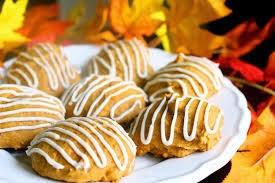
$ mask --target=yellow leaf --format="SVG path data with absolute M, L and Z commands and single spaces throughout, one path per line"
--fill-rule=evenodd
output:
M 162 8 L 163 0 L 133 0 L 130 7 L 128 0 L 110 0 L 110 24 L 114 31 L 122 35 L 126 38 L 137 37 L 142 38 L 143 35 L 148 36 L 152 35 L 160 25 L 161 25 L 162 21 L 158 19 L 152 17 L 152 14 L 161 10 Z
M 221 36 L 217 36 L 211 33 L 206 30 L 200 29 L 200 25 L 207 22 L 212 21 L 226 15 L 230 12 L 224 5 L 224 0 L 183 0 L 168 0 L 167 3 L 169 7 L 165 12 L 166 16 L 167 34 L 169 41 L 170 47 L 172 52 L 182 52 L 186 54 L 192 54 L 194 55 L 210 57 L 212 53 L 212 51 L 224 45 L 225 38 Z
M 87 9 L 87 8 L 86 4 L 82 1 L 81 1 L 75 5 L 69 12 L 67 15 L 67 19 L 74 22 L 76 25 L 81 23 L 81 20 L 82 22 L 84 16 L 85 16 Z
M 243 183 L 250 182 L 248 183 L 264 182 L 268 183 L 275 182 L 275 120 L 275 113 L 271 110 L 275 105 L 275 97 L 273 97 L 267 106 L 259 116 L 257 120 L 261 127 L 255 133 L 248 135 L 247 139 L 234 156 L 232 160 L 232 166 L 231 170 L 229 174 L 225 179 L 223 183 Z
M 0 50 L 3 55 L 8 51 L 24 43 L 29 40 L 26 37 L 22 36 L 19 33 L 13 32 L 17 29 L 21 27 L 24 19 L 23 15 L 26 9 L 26 7 L 28 0 L 19 0 L 15 2 L 12 1 L 14 0 L 5 0 L 4 4 L 3 5 L 2 10 L 0 14 Z
M 111 31 L 107 30 L 103 30 L 107 22 L 108 16 L 108 8 L 101 2 L 99 2 L 96 7 L 96 15 L 85 21 L 83 21 L 83 16 L 84 18 L 86 13 L 86 9 L 84 7 L 86 6 L 81 3 L 79 4 L 71 10 L 68 16 L 68 19 L 75 22 L 75 25 L 69 28 L 66 32 L 66 33 L 65 37 L 74 40 L 75 42 L 94 43 L 101 44 L 105 42 L 111 41 L 115 41 L 117 39 L 116 37 Z

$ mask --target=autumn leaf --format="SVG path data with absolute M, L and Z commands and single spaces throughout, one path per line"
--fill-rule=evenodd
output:
M 172 52 L 182 52 L 186 54 L 190 54 L 194 55 L 210 57 L 213 51 L 214 50 L 223 46 L 225 41 L 224 37 L 212 34 L 206 30 L 200 28 L 201 24 L 217 19 L 226 15 L 231 11 L 224 6 L 224 0 L 212 1 L 214 0 L 199 0 L 195 1 L 191 0 L 187 0 L 183 1 L 179 0 L 168 0 L 167 3 L 169 7 L 165 12 L 166 16 L 167 34 L 169 41 L 170 47 Z
M 14 0 L 5 0 L 3 6 L 2 5 L 2 10 L 0 14 L 0 61 L 4 58 L 5 54 L 10 50 L 28 41 L 28 39 L 20 34 L 15 32 L 15 30 L 21 27 L 24 19 L 24 14 L 28 0 L 19 0 L 15 2 L 12 1 Z
M 162 21 L 152 18 L 152 14 L 161 10 L 162 6 L 163 0 L 152 0 L 148 1 L 144 0 L 143 1 L 137 0 L 133 0 L 130 7 L 128 0 L 110 0 L 109 8 L 110 14 L 109 13 L 110 24 L 113 30 L 120 34 L 122 34 L 125 38 L 129 38 L 136 37 L 142 40 L 143 39 L 142 35 L 148 36 L 152 35 L 160 25 L 161 25 Z
M 75 22 L 75 25 L 71 27 L 66 31 L 66 35 L 63 37 L 68 38 L 74 40 L 75 42 L 103 44 L 103 43 L 108 42 L 114 41 L 118 38 L 109 30 L 103 30 L 105 27 L 107 22 L 108 16 L 108 7 L 107 7 L 101 2 L 99 2 L 96 6 L 96 12 L 95 16 L 90 18 L 87 20 L 83 22 L 83 17 L 85 16 L 86 12 L 85 4 L 82 3 L 84 2 L 81 2 L 73 8 L 69 13 L 67 19 Z
M 243 145 L 240 147 L 238 151 L 234 156 L 232 160 L 232 167 L 230 172 L 223 182 L 224 183 L 242 183 L 251 182 L 249 183 L 258 182 L 270 182 L 270 183 L 275 181 L 275 133 L 275 96 L 273 96 L 268 104 L 262 112 L 257 119 L 260 128 L 255 130 L 257 131 L 247 136 L 247 138 Z
M 258 26 L 255 20 L 253 19 L 247 20 L 249 21 L 244 22 L 237 26 L 235 28 L 225 35 L 226 39 L 226 44 L 225 48 L 222 52 L 222 55 L 226 56 L 235 57 L 239 57 L 247 53 L 253 49 L 263 41 L 269 37 L 274 33 L 275 27 L 275 17 L 273 17 L 263 28 Z
M 274 90 L 275 90 L 275 51 L 273 51 L 269 57 L 268 61 L 267 66 L 265 69 L 264 74 L 265 72 L 265 79 L 266 79 L 268 83 L 267 83 L 266 87 L 268 87 Z
M 262 70 L 255 66 L 239 59 L 237 58 L 229 57 L 225 57 L 221 56 L 217 58 L 214 61 L 220 64 L 220 67 L 223 69 L 231 69 L 236 72 L 238 72 L 247 80 L 253 82 L 263 82 L 264 80 L 264 73 Z
M 25 36 L 30 38 L 31 40 L 32 41 L 28 44 L 28 48 L 29 47 L 39 42 L 49 42 L 53 43 L 57 41 L 58 37 L 59 36 L 63 35 L 66 29 L 72 25 L 73 25 L 73 22 L 69 21 L 65 21 L 59 20 L 59 5 L 55 4 L 51 4 L 53 5 L 43 5 L 35 6 L 28 10 L 25 16 L 24 24 L 21 29 L 18 30 L 18 32 Z M 33 26 L 35 25 L 40 25 L 38 26 Z
M 35 45 L 39 43 L 47 42 L 50 43 L 54 43 L 56 41 L 56 37 L 53 35 L 40 35 L 42 36 L 37 36 L 30 41 L 27 45 L 28 48 L 30 48 Z

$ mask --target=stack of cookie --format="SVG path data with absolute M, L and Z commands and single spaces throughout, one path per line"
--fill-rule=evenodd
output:
M 40 175 L 58 180 L 73 182 L 102 181 L 115 181 L 131 173 L 134 167 L 136 154 L 141 156 L 147 153 L 165 158 L 186 156 L 197 151 L 207 151 L 217 144 L 220 138 L 220 129 L 223 123 L 223 114 L 221 110 L 207 100 L 221 89 L 223 85 L 223 76 L 217 65 L 205 58 L 201 58 L 179 54 L 176 60 L 163 68 L 155 72 L 150 64 L 150 50 L 135 38 L 131 40 L 122 40 L 105 45 L 98 54 L 92 57 L 87 64 L 88 75 L 81 79 L 81 73 L 71 65 L 60 46 L 52 44 L 38 44 L 25 52 L 21 53 L 8 69 L 4 80 L 4 84 L 0 85 L 0 148 L 11 148 L 18 149 L 27 148 L 26 154 L 31 157 L 33 169 Z

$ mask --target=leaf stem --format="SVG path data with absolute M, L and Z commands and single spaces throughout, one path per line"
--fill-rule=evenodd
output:
M 244 79 L 234 77 L 230 76 L 225 76 L 229 79 L 234 82 L 236 82 L 252 87 L 265 92 L 273 96 L 275 96 L 275 91 L 274 91 L 270 89 L 255 83 L 250 82 Z
M 149 47 L 153 47 L 154 48 L 158 46 L 161 42 L 161 40 L 157 37 L 153 39 L 148 43 L 148 44 Z

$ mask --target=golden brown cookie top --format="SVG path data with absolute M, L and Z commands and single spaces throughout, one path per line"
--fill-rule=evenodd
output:
M 145 81 L 144 79 L 151 73 L 153 72 L 153 69 L 149 63 L 150 59 L 150 53 L 147 47 L 144 46 L 142 42 L 135 38 L 130 40 L 121 40 L 111 43 L 110 43 L 103 47 L 101 51 L 95 56 L 91 58 L 88 65 L 89 73 L 104 75 L 117 76 L 121 78 L 125 81 L 134 81 L 139 86 L 143 86 Z
M 98 117 L 74 117 L 66 120 L 58 122 L 47 130 L 38 135 L 31 143 L 27 151 L 27 155 L 32 156 L 37 154 L 43 157 L 49 165 L 56 169 L 62 170 L 63 169 L 83 170 L 87 173 L 91 169 L 98 169 L 111 168 L 114 166 L 121 171 L 133 168 L 134 163 L 133 163 L 136 152 L 136 146 L 132 140 L 120 125 L 108 118 Z
M 222 73 L 218 67 L 218 65 L 211 61 L 206 58 L 202 58 L 193 56 L 187 56 L 183 54 L 179 54 L 176 60 L 170 63 L 161 69 L 157 71 L 148 77 L 148 82 L 145 84 L 144 89 L 149 96 L 149 100 L 152 101 L 161 99 L 165 94 L 171 94 L 176 93 L 183 97 L 188 96 L 193 96 L 203 98 L 209 98 L 219 90 L 223 87 L 223 77 Z
M 0 133 L 23 130 L 30 130 L 47 127 L 51 126 L 51 124 L 59 120 L 64 120 L 65 110 L 61 101 L 57 98 L 35 89 L 28 87 L 19 85 L 7 84 L 2 84 L 0 87 Z
M 119 122 L 129 122 L 138 114 L 140 110 L 144 108 L 147 97 L 143 90 L 136 86 L 134 82 L 126 81 L 122 81 L 120 78 L 116 77 L 97 75 L 90 75 L 90 76 L 74 84 L 65 91 L 61 98 L 61 99 L 65 106 L 67 111 L 66 115 L 67 117 L 76 116 L 98 116 L 109 117 Z
M 6 76 L 5 81 L 6 83 L 23 85 L 38 89 L 55 96 L 59 96 L 64 90 L 74 82 L 80 79 L 80 73 L 75 67 L 71 66 L 61 47 L 57 45 L 53 44 L 45 43 L 41 43 L 36 45 L 29 49 L 25 52 L 20 53 L 17 58 L 8 70 Z
M 163 145 L 167 146 L 171 145 L 177 141 L 188 141 L 190 142 L 199 138 L 199 135 L 203 132 L 210 134 L 217 133 L 220 129 L 221 125 L 223 122 L 223 112 L 216 106 L 203 99 L 198 98 L 194 97 L 188 97 L 184 98 L 175 96 L 177 95 L 173 95 L 169 98 L 165 97 L 161 100 L 156 101 L 152 103 L 140 113 L 136 119 L 131 125 L 129 133 L 131 137 L 134 137 L 140 139 L 138 141 L 145 145 L 150 144 L 153 139 L 159 137 Z

